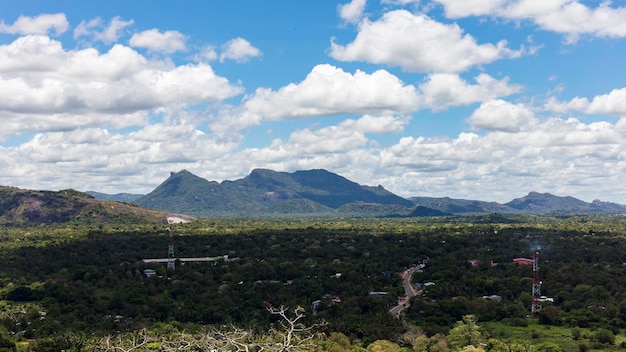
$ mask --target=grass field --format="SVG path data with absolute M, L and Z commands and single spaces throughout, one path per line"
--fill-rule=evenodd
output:
M 615 337 L 615 344 L 604 344 L 594 340 L 595 331 L 591 329 L 579 328 L 573 329 L 568 327 L 558 326 L 542 325 L 532 321 L 529 321 L 527 326 L 513 326 L 498 322 L 487 322 L 479 323 L 483 331 L 488 332 L 491 337 L 496 338 L 506 343 L 519 343 L 525 345 L 532 345 L 536 346 L 542 343 L 547 342 L 555 343 L 562 347 L 563 351 L 572 352 L 578 351 L 582 352 L 589 351 L 609 351 L 624 350 L 623 343 L 626 347 L 626 337 L 621 330 Z

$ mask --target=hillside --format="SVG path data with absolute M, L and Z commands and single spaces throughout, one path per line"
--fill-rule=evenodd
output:
M 409 199 L 414 202 L 416 205 L 437 210 L 444 213 L 453 214 L 469 214 L 492 213 L 517 213 L 516 209 L 496 202 L 488 202 L 475 200 L 457 199 L 446 197 L 439 198 L 431 197 L 413 197 Z
M 515 199 L 505 204 L 507 206 L 523 213 L 548 214 L 554 214 L 563 213 L 572 214 L 607 213 L 622 213 L 626 212 L 626 206 L 619 204 L 595 200 L 591 204 L 569 196 L 562 197 L 553 195 L 549 193 L 544 193 L 530 192 L 527 196 Z
M 293 172 L 279 172 L 266 169 L 255 169 L 247 176 L 239 180 L 209 181 L 184 170 L 171 173 L 169 177 L 151 192 L 143 196 L 125 193 L 111 195 L 95 192 L 87 192 L 98 199 L 123 201 L 152 209 L 200 217 L 256 217 L 279 216 L 334 217 L 341 216 L 386 217 L 409 217 L 489 214 L 532 214 L 543 215 L 566 214 L 626 214 L 626 205 L 595 200 L 590 203 L 568 196 L 556 196 L 549 193 L 531 192 L 527 195 L 503 204 L 495 202 L 445 197 L 413 197 L 406 199 L 389 192 L 382 186 L 364 186 L 328 171 L 319 169 Z
M 174 173 L 153 191 L 134 202 L 140 206 L 153 209 L 183 213 L 195 216 L 253 216 L 273 214 L 322 214 L 352 212 L 360 208 L 346 205 L 366 203 L 387 206 L 380 207 L 381 211 L 396 211 L 398 205 L 402 210 L 415 206 L 412 202 L 385 190 L 382 186 L 374 187 L 360 185 L 336 174 L 323 170 L 298 171 L 293 173 L 280 172 L 264 169 L 255 169 L 247 176 L 240 180 L 219 182 L 205 180 L 185 170 Z M 368 207 L 369 212 L 373 207 Z
M 143 196 L 142 194 L 122 193 L 113 194 L 109 194 L 93 191 L 86 191 L 85 193 L 97 199 L 104 200 L 114 201 L 119 202 L 131 203 Z
M 594 200 L 591 204 L 570 196 L 557 196 L 547 193 L 530 192 L 527 196 L 517 198 L 509 202 L 502 204 L 495 202 L 488 202 L 475 200 L 457 199 L 446 197 L 439 198 L 427 197 L 413 197 L 409 199 L 417 205 L 437 210 L 449 214 L 480 214 L 489 213 L 512 214 L 544 214 L 548 215 L 561 214 L 620 214 L 626 212 L 626 206 L 619 204 Z
M 33 225 L 74 222 L 83 224 L 114 223 L 154 224 L 167 223 L 167 218 L 174 215 L 168 213 L 145 209 L 131 204 L 99 200 L 87 194 L 73 190 L 49 191 L 41 191 L 29 190 L 12 187 L 0 186 L 0 225 Z M 183 217 L 189 220 L 193 218 Z

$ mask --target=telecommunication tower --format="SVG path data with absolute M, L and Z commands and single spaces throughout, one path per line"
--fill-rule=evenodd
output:
M 168 252 L 168 256 L 167 269 L 175 270 L 175 261 L 176 260 L 174 252 L 173 235 L 171 228 L 169 228 L 169 239 Z
M 539 313 L 542 309 L 541 285 L 542 283 L 539 277 L 539 247 L 535 245 L 533 256 L 533 271 L 532 292 L 531 317 L 537 317 Z

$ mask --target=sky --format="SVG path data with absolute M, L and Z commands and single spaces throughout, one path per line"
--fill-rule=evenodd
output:
M 0 185 L 42 190 L 71 189 L 109 193 L 149 193 L 173 172 L 187 170 L 210 181 L 237 180 L 258 168 L 289 172 L 322 168 L 364 185 L 381 186 L 403 197 L 428 196 L 507 202 L 533 191 L 573 197 L 589 202 L 598 199 L 626 205 L 626 0 L 314 0 L 279 0 L 179 1 L 147 0 L 92 2 L 72 0 L 3 0 L 0 4 Z

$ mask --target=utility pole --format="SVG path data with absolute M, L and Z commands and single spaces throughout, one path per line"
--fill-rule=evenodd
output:
M 173 235 L 171 227 L 169 229 L 169 239 L 168 252 L 168 256 L 167 269 L 170 270 L 168 269 L 174 270 L 175 268 L 175 262 L 176 258 L 175 257 L 174 250 Z

